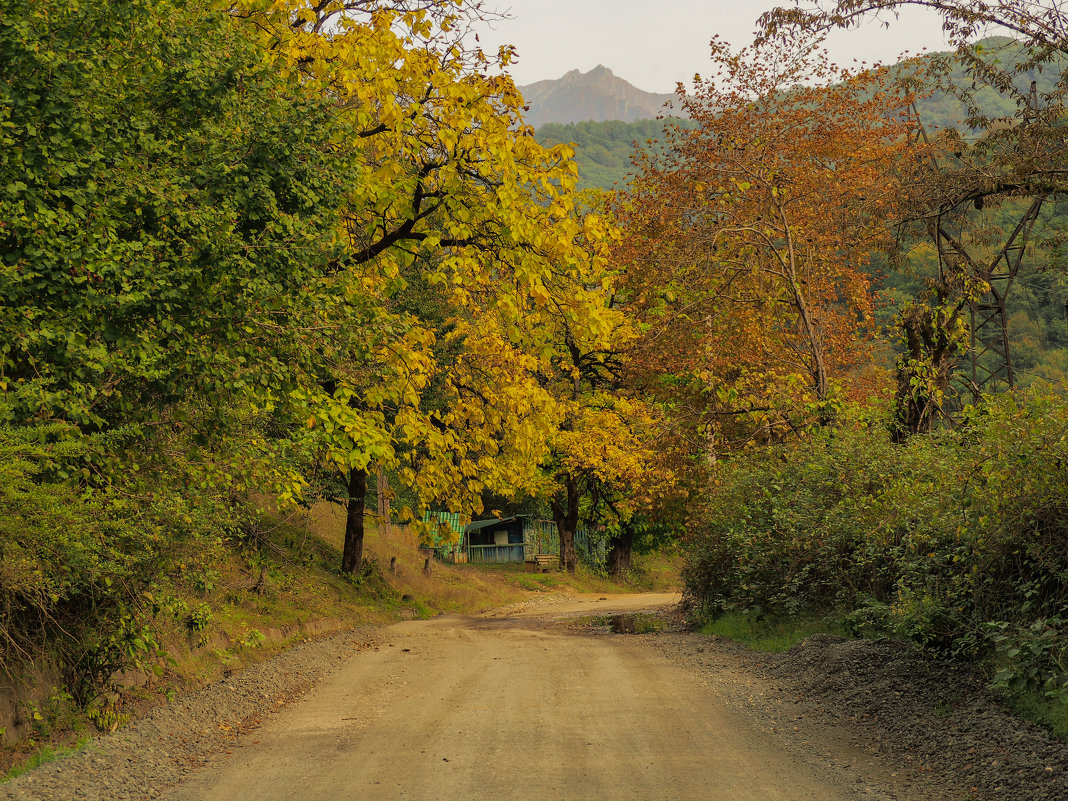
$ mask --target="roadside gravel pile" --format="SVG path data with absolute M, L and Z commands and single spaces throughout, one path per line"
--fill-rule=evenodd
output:
M 156 709 L 121 731 L 99 739 L 72 755 L 25 774 L 0 787 L 0 801 L 135 801 L 160 797 L 163 789 L 175 784 L 215 754 L 232 746 L 239 735 L 257 726 L 263 718 L 297 698 L 355 652 L 375 647 L 373 629 L 351 629 L 325 639 L 303 642 L 262 663 L 252 666 L 201 690 L 180 696 L 174 703 Z
M 764 670 L 800 700 L 816 707 L 844 727 L 864 732 L 864 740 L 878 752 L 931 775 L 932 780 L 957 788 L 965 797 L 1006 801 L 1063 801 L 1068 798 L 1068 748 L 1035 725 L 1024 722 L 1001 708 L 979 677 L 958 666 L 934 660 L 906 644 L 891 640 L 853 640 L 817 634 L 785 653 L 765 656 Z

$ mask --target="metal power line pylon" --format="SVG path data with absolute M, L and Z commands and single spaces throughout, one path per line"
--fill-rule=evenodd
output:
M 971 339 L 970 343 L 971 391 L 977 401 L 980 395 L 1015 387 L 1016 383 L 1009 340 L 1006 301 L 1024 257 L 1028 241 L 1045 197 L 1034 199 L 990 265 L 976 275 L 989 286 L 989 290 L 970 305 Z
M 953 237 L 945 226 L 946 214 L 953 210 L 945 207 L 939 214 L 933 232 L 936 240 L 940 269 L 964 271 L 965 285 L 980 280 L 987 289 L 970 303 L 970 343 L 969 352 L 970 374 L 965 382 L 975 401 L 985 394 L 1015 387 L 1016 381 L 1012 361 L 1006 306 L 1007 299 L 1024 257 L 1038 215 L 1048 195 L 1032 197 L 1029 207 L 991 261 L 987 264 L 970 249 L 962 237 Z M 1038 112 L 1037 83 L 1031 82 L 1029 119 L 1036 119 Z M 932 153 L 930 157 L 932 168 L 939 173 L 944 172 Z M 931 144 L 921 124 L 920 131 L 925 143 Z M 975 202 L 977 209 L 982 208 L 981 196 Z M 913 112 L 918 115 L 913 103 Z

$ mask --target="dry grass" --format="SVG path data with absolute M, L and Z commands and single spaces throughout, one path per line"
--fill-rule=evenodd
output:
M 520 600 L 527 594 L 515 584 L 476 567 L 464 565 L 449 565 L 431 559 L 431 574 L 429 578 L 423 573 L 428 554 L 419 550 L 417 537 L 405 526 L 393 524 L 387 537 L 370 518 L 366 522 L 365 557 L 375 565 L 388 585 L 400 596 L 409 595 L 427 610 L 455 613 L 474 613 Z M 342 507 L 327 503 L 318 503 L 310 510 L 307 523 L 310 533 L 340 551 L 344 540 L 345 511 Z M 395 572 L 390 572 L 391 559 L 396 559 Z

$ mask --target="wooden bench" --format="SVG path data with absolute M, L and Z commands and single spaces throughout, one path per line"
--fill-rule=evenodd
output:
M 532 561 L 527 561 L 525 564 L 528 572 L 549 572 L 557 568 L 559 564 L 559 557 L 555 554 L 537 554 Z

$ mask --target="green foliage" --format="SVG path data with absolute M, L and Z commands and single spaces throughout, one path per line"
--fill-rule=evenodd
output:
M 798 444 L 742 456 L 721 467 L 717 489 L 707 503 L 707 521 L 692 539 L 684 580 L 699 617 L 714 619 L 729 611 L 772 617 L 840 611 L 854 633 L 893 634 L 966 659 L 997 655 L 1002 686 L 1036 686 L 1064 698 L 1068 654 L 1068 514 L 1068 406 L 1062 397 L 1032 393 L 1000 396 L 982 408 L 970 408 L 958 431 L 912 438 L 902 446 L 890 443 L 883 420 L 861 419 Z
M 1015 692 L 1008 697 L 1009 705 L 1018 715 L 1041 725 L 1050 730 L 1063 741 L 1068 742 L 1068 705 L 1061 700 L 1048 698 L 1040 691 L 1033 688 Z
M 536 133 L 538 141 L 546 145 L 569 144 L 575 148 L 575 160 L 579 170 L 578 189 L 598 188 L 608 190 L 624 187 L 634 170 L 634 158 L 638 152 L 660 153 L 664 146 L 666 124 L 677 124 L 685 128 L 695 127 L 689 120 L 639 120 L 628 123 L 617 121 L 572 123 L 568 124 L 548 123 L 539 127 Z
M 173 581 L 197 584 L 212 573 L 211 566 L 228 530 L 239 528 L 247 510 L 203 478 L 203 471 L 170 451 L 167 465 L 153 464 L 148 455 L 133 448 L 127 455 L 139 468 L 104 486 L 80 487 L 57 475 L 59 466 L 75 465 L 98 445 L 99 437 L 73 438 L 65 425 L 31 428 L 0 428 L 0 656 L 6 669 L 17 670 L 17 662 L 44 649 L 51 650 L 66 669 L 66 684 L 79 702 L 86 703 L 108 685 L 114 673 L 135 664 L 149 668 L 160 650 L 151 621 L 158 614 L 168 611 L 159 590 Z
M 115 706 L 116 695 L 101 695 L 93 698 L 85 708 L 86 716 L 101 732 L 111 732 L 128 722 L 129 715 L 119 712 Z
M 843 626 L 833 618 L 772 619 L 750 615 L 740 612 L 728 612 L 706 623 L 701 629 L 702 633 L 726 637 L 746 645 L 754 650 L 777 653 L 786 651 L 808 637 L 818 633 L 843 634 Z
M 290 323 L 316 303 L 310 289 L 336 255 L 345 159 L 329 141 L 335 106 L 270 66 L 257 39 L 215 0 L 97 0 L 49 4 L 0 0 L 0 427 L 0 661 L 9 671 L 47 649 L 66 668 L 68 687 L 80 703 L 89 703 L 124 667 L 152 665 L 160 653 L 152 618 L 164 611 L 167 585 L 189 581 L 196 592 L 209 593 L 218 576 L 210 567 L 225 539 L 249 518 L 243 493 L 291 490 L 309 461 L 301 428 L 287 414 L 286 395 L 301 364 L 300 327 Z M 207 625 L 194 609 L 192 626 Z
M 238 642 L 238 647 L 246 649 L 254 649 L 262 646 L 266 639 L 265 635 L 257 629 L 253 628 L 248 631 Z
M 37 480 L 55 450 L 30 438 L 45 437 L 49 430 L 19 431 L 0 429 L 0 602 L 3 610 L 0 625 L 5 641 L 5 656 L 34 646 L 29 639 L 58 625 L 77 624 L 80 612 L 95 608 L 102 616 L 116 613 L 115 604 L 124 579 L 136 568 L 128 553 L 124 553 L 118 538 L 110 539 L 118 522 L 111 508 L 99 497 L 84 497 L 69 485 Z M 61 449 L 69 454 L 70 445 Z
M 49 737 L 54 731 L 69 728 L 77 722 L 75 711 L 74 699 L 66 689 L 53 687 L 48 699 L 39 705 L 32 703 L 28 704 L 25 710 L 26 716 L 30 722 L 34 738 L 41 739 Z
M 283 384 L 288 370 L 282 341 L 268 357 L 262 352 L 265 321 L 277 332 L 291 301 L 332 254 L 339 201 L 335 157 L 321 137 L 328 106 L 270 70 L 258 48 L 219 4 L 204 0 L 52 3 L 1 0 L 0 5 L 0 301 L 0 389 L 7 390 L 8 420 L 64 419 L 88 430 L 150 418 L 158 401 L 185 397 L 194 385 L 224 397 L 256 387 L 261 395 Z
M 189 611 L 185 617 L 184 622 L 186 628 L 190 634 L 195 634 L 203 631 L 208 628 L 211 624 L 213 617 L 210 605 L 202 603 Z
M 635 554 L 650 554 L 663 551 L 671 548 L 683 537 L 684 527 L 678 517 L 678 510 L 670 510 L 658 510 L 658 514 L 655 518 L 650 516 L 640 515 L 631 521 L 630 525 L 634 533 L 633 549 Z

